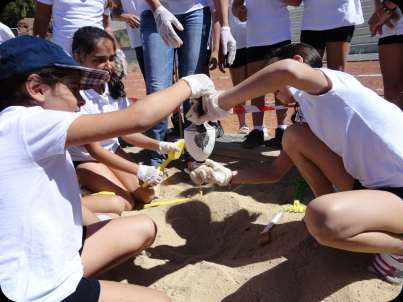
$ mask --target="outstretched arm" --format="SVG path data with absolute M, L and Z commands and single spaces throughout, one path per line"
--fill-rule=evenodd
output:
M 88 152 L 93 158 L 109 167 L 117 169 L 133 174 L 137 175 L 138 169 L 138 165 L 114 153 L 109 151 L 104 148 L 97 142 L 85 145 L 85 147 Z
M 278 182 L 284 176 L 289 172 L 294 165 L 291 160 L 285 152 L 281 151 L 280 155 L 268 166 L 266 168 L 260 169 L 253 168 L 244 170 L 233 171 L 233 175 L 232 179 L 231 184 L 235 185 L 242 184 L 252 184 L 273 183 Z
M 233 107 L 244 102 L 245 99 L 249 99 L 269 93 L 273 93 L 285 86 L 291 86 L 312 94 L 320 94 L 329 89 L 329 83 L 326 77 L 322 72 L 294 59 L 285 59 L 272 64 L 259 71 L 239 84 L 221 94 L 218 99 L 218 106 L 224 110 L 228 110 Z
M 66 147 L 77 145 L 84 145 L 92 142 L 101 141 L 108 138 L 126 135 L 137 132 L 143 132 L 150 128 L 158 122 L 169 115 L 172 112 L 185 100 L 191 96 L 191 90 L 186 81 L 180 80 L 169 88 L 152 94 L 136 102 L 127 109 L 109 113 L 101 114 L 82 115 L 75 120 L 71 125 L 68 130 L 66 142 Z M 164 106 L 160 106 L 163 100 Z

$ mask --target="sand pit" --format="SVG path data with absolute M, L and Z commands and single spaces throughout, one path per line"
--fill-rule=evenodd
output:
M 308 234 L 301 220 L 304 214 L 285 213 L 280 224 L 273 229 L 270 243 L 263 246 L 257 244 L 258 235 L 270 218 L 289 203 L 293 196 L 296 172 L 291 173 L 282 182 L 271 185 L 244 185 L 231 190 L 203 188 L 203 195 L 199 195 L 199 189 L 192 186 L 187 175 L 176 168 L 171 168 L 169 178 L 161 189 L 161 197 L 164 199 L 187 196 L 192 196 L 192 201 L 171 206 L 162 206 L 141 211 L 154 219 L 158 226 L 158 235 L 154 244 L 148 251 L 149 255 L 142 255 L 131 261 L 118 267 L 107 275 L 112 279 L 163 289 L 176 302 L 205 302 L 224 301 L 228 302 L 281 301 L 390 301 L 400 292 L 400 287 L 383 282 L 367 271 L 367 267 L 371 260 L 371 256 L 340 251 L 319 246 Z M 232 167 L 251 165 L 249 161 L 240 162 L 229 158 L 218 158 Z M 255 161 L 256 168 L 264 168 L 264 164 Z M 136 215 L 135 211 L 126 215 Z M 308 192 L 306 199 L 310 198 Z

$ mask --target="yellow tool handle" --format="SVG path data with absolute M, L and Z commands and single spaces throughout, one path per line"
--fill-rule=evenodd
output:
M 170 205 L 178 203 L 186 202 L 192 200 L 191 198 L 179 198 L 175 199 L 162 201 L 159 201 L 147 204 L 144 205 L 143 208 L 148 208 L 155 207 L 163 205 Z
M 161 163 L 159 167 L 160 171 L 164 171 L 165 169 L 168 165 L 173 159 L 168 157 L 166 160 Z

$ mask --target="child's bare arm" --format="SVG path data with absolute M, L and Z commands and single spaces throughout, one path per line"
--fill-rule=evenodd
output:
M 314 69 L 305 64 L 293 59 L 285 59 L 272 64 L 266 67 L 232 88 L 226 91 L 219 96 L 218 103 L 220 108 L 227 110 L 239 104 L 243 103 L 245 99 L 250 99 L 262 95 L 275 92 L 279 89 L 285 86 L 291 86 L 312 94 L 320 94 L 330 89 L 330 85 L 325 75 L 320 70 Z
M 177 108 L 183 101 L 191 96 L 191 90 L 186 81 L 180 80 L 171 87 L 147 96 L 143 99 L 138 101 L 126 109 L 110 113 L 100 114 L 83 115 L 77 118 L 71 125 L 68 130 L 66 141 L 66 147 L 77 145 L 83 145 L 113 137 L 117 137 L 127 135 L 133 133 L 145 131 L 167 116 Z
M 135 133 L 123 136 L 122 135 L 122 139 L 129 144 L 130 144 L 134 146 L 144 148 L 144 149 L 158 151 L 159 149 L 159 144 L 160 142 L 154 139 L 150 138 L 145 135 L 141 133 Z
M 283 150 L 280 154 L 267 168 L 259 169 L 254 168 L 245 170 L 233 171 L 233 176 L 231 184 L 235 185 L 240 184 L 250 184 L 273 183 L 279 181 L 282 177 L 288 173 L 294 165 L 288 156 Z
M 52 6 L 38 2 L 37 3 L 36 13 L 33 26 L 33 35 L 35 36 L 39 36 L 43 38 L 45 38 L 47 34 L 48 29 L 52 14 Z
M 219 67 L 220 71 L 224 73 L 225 73 L 224 66 L 224 57 L 220 52 L 220 37 L 221 27 L 218 16 L 216 12 L 214 12 L 213 15 L 213 27 L 211 41 L 211 53 L 209 61 L 209 70 L 213 70 Z
M 96 143 L 91 143 L 84 146 L 88 152 L 93 158 L 109 167 L 117 169 L 131 173 L 137 175 L 138 169 L 138 165 L 114 153 L 109 151 L 102 147 L 99 143 L 95 142 Z

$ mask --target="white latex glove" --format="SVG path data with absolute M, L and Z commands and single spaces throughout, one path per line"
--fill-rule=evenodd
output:
M 205 184 L 209 184 L 209 177 L 211 174 L 213 170 L 209 167 L 204 164 L 202 164 L 197 168 L 195 169 L 190 172 L 190 177 L 194 184 L 198 185 L 199 186 Z
M 222 49 L 224 56 L 228 55 L 227 58 L 227 64 L 232 65 L 235 59 L 236 51 L 236 41 L 233 36 L 232 34 L 229 26 L 224 26 L 222 27 L 221 28 L 221 33 L 220 37 Z
M 201 101 L 194 101 L 192 106 L 186 115 L 186 118 L 193 123 L 197 125 L 203 124 L 205 122 L 210 121 L 214 121 L 219 119 L 224 118 L 231 114 L 231 110 L 227 111 L 220 108 L 218 104 L 218 98 L 221 92 L 215 92 L 215 93 L 202 96 L 202 101 L 201 99 L 202 105 L 203 113 L 204 114 L 200 115 L 199 110 L 200 105 L 199 102 Z
M 177 34 L 174 29 L 172 23 L 178 30 L 183 31 L 183 26 L 173 14 L 164 7 L 165 6 L 160 5 L 153 13 L 156 24 L 157 30 L 163 40 L 167 46 L 174 48 L 178 48 L 184 43 Z
M 175 142 L 169 142 L 161 141 L 159 144 L 159 152 L 165 154 L 169 153 L 170 152 L 175 152 L 180 151 L 180 149 L 176 144 Z
M 209 159 L 208 158 L 204 164 L 212 169 L 209 176 L 209 181 L 220 186 L 226 186 L 230 184 L 232 177 L 232 171 L 221 164 L 212 160 Z
M 143 165 L 139 165 L 137 175 L 138 179 L 147 184 L 147 185 L 154 186 L 158 185 L 162 180 L 163 178 L 163 174 L 158 168 L 151 166 Z
M 192 93 L 190 97 L 192 99 L 196 99 L 201 97 L 207 94 L 211 94 L 216 92 L 215 88 L 214 83 L 207 75 L 203 74 L 194 74 L 196 75 L 192 75 L 186 76 L 180 79 L 186 81 L 189 86 L 190 86 Z
M 221 164 L 211 160 L 207 158 L 206 162 L 191 172 L 190 175 L 191 180 L 197 185 L 207 184 L 211 185 L 226 186 L 230 184 L 232 177 L 232 171 Z

